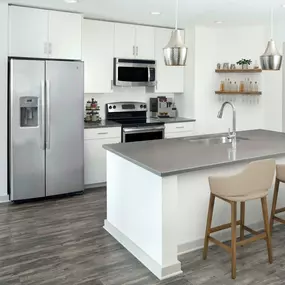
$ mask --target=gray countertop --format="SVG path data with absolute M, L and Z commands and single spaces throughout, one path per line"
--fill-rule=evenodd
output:
M 232 149 L 231 144 L 213 144 L 205 145 L 205 144 L 189 142 L 189 140 L 194 138 L 171 139 L 131 143 L 122 144 L 104 145 L 105 149 L 114 153 L 160 176 L 167 176 L 219 166 L 236 163 L 285 155 L 285 133 L 274 132 L 263 130 L 253 130 L 249 131 L 238 132 L 237 136 L 249 139 L 237 141 L 236 151 Z M 210 135 L 216 137 L 222 134 Z M 199 137 L 209 137 L 209 135 Z
M 196 120 L 194 119 L 179 117 L 175 118 L 148 118 L 148 122 L 157 122 L 170 123 L 174 123 L 191 122 L 195 122 Z
M 115 122 L 107 120 L 102 120 L 102 121 L 98 123 L 94 122 L 86 122 L 84 123 L 84 127 L 85 129 L 102 128 L 117 127 L 121 127 L 121 125 Z
M 84 127 L 85 129 L 100 128 L 116 127 L 120 127 L 121 125 L 112 121 L 107 120 L 103 120 L 99 123 L 91 122 L 85 122 Z M 191 122 L 195 122 L 196 120 L 194 119 L 179 117 L 175 118 L 149 118 L 148 117 L 147 122 L 152 123 L 158 122 L 171 123 Z

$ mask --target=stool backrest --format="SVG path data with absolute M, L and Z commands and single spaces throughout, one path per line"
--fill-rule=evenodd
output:
M 285 164 L 278 164 L 276 167 L 276 171 L 277 173 L 276 172 L 277 177 L 280 181 L 285 182 Z
M 270 188 L 271 188 L 275 172 L 276 163 L 274 159 L 270 159 L 266 160 L 255 161 L 250 163 L 246 166 L 244 170 L 237 174 L 231 176 L 217 177 L 209 177 L 209 182 L 211 191 L 213 194 L 220 195 L 224 197 L 245 196 L 264 191 L 265 193 Z

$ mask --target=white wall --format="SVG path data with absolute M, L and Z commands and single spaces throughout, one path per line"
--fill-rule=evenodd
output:
M 114 87 L 114 92 L 109 94 L 85 94 L 85 102 L 94 98 L 98 103 L 101 108 L 100 109 L 100 115 L 102 119 L 105 119 L 105 104 L 113 102 L 124 102 L 128 101 L 137 102 L 144 102 L 148 104 L 149 104 L 149 100 L 151 97 L 164 96 L 174 98 L 174 94 L 162 94 L 150 93 L 146 93 L 145 88 L 141 87 L 130 88 L 126 88 Z M 176 95 L 179 96 L 181 95 Z
M 260 26 L 246 27 L 211 27 L 197 26 L 195 32 L 195 116 L 197 120 L 197 130 L 202 133 L 225 132 L 231 125 L 231 119 L 232 113 L 230 109 L 225 110 L 224 116 L 221 120 L 217 118 L 217 114 L 222 102 L 228 99 L 232 100 L 236 106 L 237 110 L 237 129 L 242 130 L 260 128 L 264 128 L 263 108 L 265 99 L 267 95 L 266 91 L 259 99 L 256 97 L 234 96 L 225 97 L 227 95 L 221 96 L 215 95 L 215 90 L 219 89 L 220 81 L 225 79 L 226 76 L 237 81 L 244 80 L 247 76 L 258 82 L 262 90 L 263 84 L 263 74 L 255 75 L 243 75 L 216 74 L 214 70 L 217 64 L 226 62 L 235 63 L 241 58 L 250 58 L 255 62 L 264 51 L 266 39 L 266 32 L 264 28 Z
M 272 80 L 272 85 L 274 92 L 272 95 L 272 99 L 270 105 L 268 105 L 266 117 L 271 117 L 275 120 L 277 114 L 282 117 L 282 126 L 281 124 L 282 131 L 285 131 L 285 102 L 283 98 L 285 98 L 285 70 L 283 66 L 282 72 L 274 72 L 271 74 Z M 276 42 L 276 44 L 280 53 L 283 53 L 283 64 L 284 66 L 285 49 L 285 20 L 281 20 L 275 24 L 274 33 L 273 37 Z M 269 34 L 269 28 L 268 30 L 268 36 Z M 281 80 L 282 84 L 279 84 Z M 279 122 L 279 116 L 278 119 Z M 281 111 L 281 116 L 280 114 Z
M 0 128 L 1 132 L 0 141 L 0 202 L 6 199 L 7 191 L 7 66 L 8 44 L 8 4 L 0 3 L 0 34 L 1 38 L 0 49 Z

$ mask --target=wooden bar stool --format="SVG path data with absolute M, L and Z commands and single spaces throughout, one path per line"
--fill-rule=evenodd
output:
M 280 183 L 281 182 L 285 183 L 285 165 L 277 165 L 276 168 L 276 179 L 275 183 L 273 200 L 272 207 L 270 222 L 270 228 L 272 233 L 272 231 L 274 223 L 274 221 L 277 221 L 283 224 L 285 224 L 285 220 L 278 217 L 275 215 L 284 212 L 285 212 L 285 206 L 284 208 L 276 209 L 277 205 L 278 196 Z
M 253 162 L 247 165 L 243 171 L 233 176 L 221 177 L 209 177 L 209 181 L 211 193 L 210 198 L 204 245 L 203 259 L 207 258 L 209 242 L 210 241 L 221 247 L 231 254 L 232 270 L 232 278 L 236 279 L 236 246 L 242 246 L 261 239 L 265 239 L 267 242 L 267 246 L 269 263 L 272 263 L 272 251 L 270 230 L 267 203 L 268 190 L 272 185 L 273 179 L 275 172 L 275 161 L 270 159 L 271 160 L 265 160 Z M 253 199 L 261 199 L 265 231 L 264 233 L 259 233 L 246 226 L 245 225 L 245 202 Z M 217 197 L 231 204 L 231 223 L 219 226 L 211 228 L 215 199 Z M 231 241 L 231 247 L 225 244 L 212 237 L 211 234 L 231 227 L 232 236 Z M 241 218 L 237 222 L 237 202 L 241 202 Z M 240 224 L 240 241 L 236 242 L 236 226 Z M 244 230 L 254 235 L 248 239 L 244 239 Z

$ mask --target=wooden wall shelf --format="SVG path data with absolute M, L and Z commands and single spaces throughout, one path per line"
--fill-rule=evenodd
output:
M 233 92 L 219 91 L 214 92 L 219 95 L 262 95 L 262 92 Z
M 215 72 L 218 73 L 261 73 L 262 71 L 262 69 L 216 69 Z

